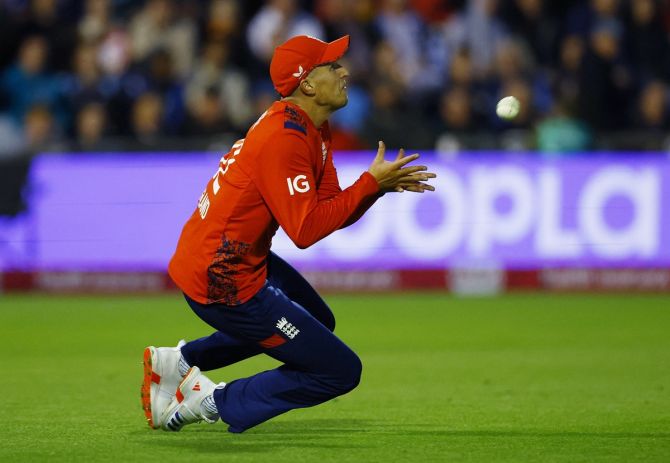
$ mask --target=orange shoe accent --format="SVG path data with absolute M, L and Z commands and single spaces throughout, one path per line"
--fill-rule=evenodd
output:
M 178 388 L 175 395 L 179 403 L 183 402 L 184 398 L 184 397 L 180 389 Z
M 148 425 L 152 428 L 154 428 L 152 417 L 151 402 L 151 384 L 154 374 L 152 370 L 151 350 L 149 348 L 145 348 L 143 356 L 143 382 L 141 386 L 141 400 L 142 406 Z
M 273 334 L 273 335 L 259 342 L 259 345 L 264 348 L 268 349 L 280 346 L 286 342 L 286 339 L 277 334 Z
M 151 380 L 153 383 L 160 384 L 161 380 L 161 377 L 156 373 L 152 371 L 151 376 Z
M 195 391 L 201 391 L 199 382 L 195 382 L 197 383 L 193 386 L 192 390 Z

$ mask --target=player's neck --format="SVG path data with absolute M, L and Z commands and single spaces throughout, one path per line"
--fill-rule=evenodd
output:
M 332 112 L 329 108 L 315 104 L 312 99 L 308 99 L 292 96 L 287 96 L 281 100 L 295 105 L 299 107 L 307 114 L 317 129 L 322 126 L 324 122 L 328 119 Z

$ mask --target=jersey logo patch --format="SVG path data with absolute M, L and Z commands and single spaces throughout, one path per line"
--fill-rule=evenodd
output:
M 301 174 L 292 179 L 287 177 L 287 183 L 290 195 L 292 196 L 296 193 L 304 193 L 310 190 L 310 186 L 308 181 L 306 175 Z
M 296 130 L 306 135 L 307 133 L 307 124 L 302 115 L 296 110 L 287 106 L 285 109 L 284 128 Z

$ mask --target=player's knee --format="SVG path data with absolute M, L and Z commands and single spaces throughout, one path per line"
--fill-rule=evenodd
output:
M 362 363 L 360 359 L 356 354 L 352 352 L 347 361 L 347 366 L 341 379 L 341 393 L 343 394 L 352 390 L 358 386 L 360 382 L 362 373 Z

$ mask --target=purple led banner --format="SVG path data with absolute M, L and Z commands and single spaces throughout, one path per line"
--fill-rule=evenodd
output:
M 435 194 L 387 194 L 355 226 L 336 232 L 308 250 L 298 250 L 281 231 L 275 238 L 273 249 L 302 269 L 324 269 L 436 268 L 495 266 L 511 268 L 531 268 L 555 266 L 620 267 L 670 267 L 670 159 L 638 155 L 581 157 L 548 161 L 528 155 L 524 157 L 473 154 L 452 161 L 426 155 L 425 160 L 438 175 Z M 30 212 L 19 219 L 0 218 L 0 269 L 99 269 L 164 270 L 173 250 L 183 223 L 195 208 L 202 189 L 217 167 L 218 155 L 186 154 L 136 155 L 43 156 L 36 159 L 31 172 Z M 349 184 L 366 169 L 375 153 L 336 154 L 336 163 L 343 187 Z

